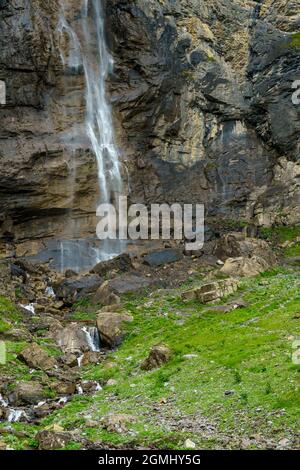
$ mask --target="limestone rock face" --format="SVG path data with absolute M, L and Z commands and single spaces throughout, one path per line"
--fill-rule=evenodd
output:
M 112 0 L 105 2 L 107 37 L 115 62 L 115 69 L 108 82 L 113 108 L 117 143 L 121 150 L 123 174 L 129 174 L 132 202 L 205 203 L 209 217 L 252 220 L 259 225 L 300 222 L 299 159 L 300 106 L 292 104 L 292 83 L 300 77 L 300 53 L 293 39 L 299 30 L 298 3 L 293 1 L 257 2 L 246 0 L 135 0 Z M 41 251 L 48 260 L 57 251 L 60 239 L 94 237 L 96 224 L 95 207 L 99 199 L 96 161 L 82 128 L 85 114 L 85 85 L 82 71 L 72 73 L 63 69 L 59 48 L 65 47 L 57 27 L 61 10 L 59 1 L 10 2 L 5 0 L 0 2 L 0 80 L 5 80 L 7 91 L 7 106 L 0 106 L 0 255 L 34 256 Z M 64 0 L 65 12 L 68 22 L 81 22 L 80 2 Z
M 292 83 L 299 78 L 300 64 L 299 50 L 292 45 L 293 35 L 300 29 L 296 3 L 285 0 L 270 2 L 253 2 L 245 0 L 208 0 L 156 1 L 138 0 L 134 2 L 114 0 L 107 4 L 108 30 L 116 62 L 115 72 L 110 84 L 117 117 L 121 124 L 119 132 L 122 147 L 126 148 L 133 198 L 138 201 L 185 202 L 202 202 L 206 204 L 208 215 L 236 219 L 240 217 L 268 225 L 277 222 L 294 222 L 299 219 L 299 153 L 300 107 L 292 104 Z
M 237 291 L 238 285 L 238 281 L 232 278 L 227 280 L 216 281 L 204 284 L 201 286 L 188 291 L 182 293 L 182 299 L 186 301 L 197 300 L 205 304 L 214 301 L 218 300 Z
M 8 105 L 0 107 L 1 131 L 0 171 L 1 203 L 0 209 L 1 235 L 5 241 L 22 242 L 24 249 L 20 249 L 20 254 L 33 255 L 43 247 L 40 239 L 52 237 L 64 238 L 75 231 L 79 235 L 89 236 L 95 227 L 95 210 L 97 198 L 97 180 L 96 161 L 87 144 L 80 136 L 73 146 L 69 145 L 73 127 L 82 123 L 84 112 L 84 82 L 82 74 L 65 76 L 60 57 L 57 27 L 61 8 L 59 1 L 35 0 L 31 2 L 0 2 L 0 79 L 5 81 L 7 93 L 6 101 Z M 69 6 L 75 16 L 78 12 L 79 3 L 69 0 Z M 77 230 L 72 221 L 77 218 Z

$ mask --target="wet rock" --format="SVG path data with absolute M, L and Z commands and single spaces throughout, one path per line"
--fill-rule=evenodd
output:
M 124 322 L 130 322 L 134 320 L 130 315 L 112 312 L 100 312 L 97 316 L 97 327 L 99 332 L 100 338 L 100 343 L 105 347 L 113 348 L 121 344 L 125 334 L 123 327 Z
M 86 381 L 82 381 L 79 385 L 82 391 L 82 393 L 87 394 L 93 394 L 97 392 L 102 390 L 102 388 L 100 384 L 96 381 L 90 380 L 84 380 Z
M 86 352 L 90 350 L 90 345 L 88 337 L 83 325 L 74 322 L 70 324 L 63 329 L 59 330 L 55 338 L 57 343 L 62 350 L 66 354 L 81 354 L 82 352 Z
M 207 283 L 199 287 L 182 293 L 182 299 L 188 301 L 193 300 L 197 300 L 204 304 L 209 302 L 218 300 L 226 296 L 234 293 L 238 288 L 238 281 L 234 279 L 225 279 L 227 280 L 216 281 L 209 283 Z
M 57 432 L 44 430 L 37 433 L 36 438 L 38 442 L 39 446 L 39 450 L 55 450 L 64 449 L 68 443 L 72 441 L 73 437 L 71 433 L 67 432 Z
M 101 279 L 95 274 L 93 275 L 84 276 L 77 279 L 65 279 L 62 283 L 58 283 L 53 286 L 54 291 L 57 298 L 62 300 L 65 305 L 71 305 L 82 298 L 89 296 L 96 291 L 101 284 Z
M 159 367 L 166 363 L 170 360 L 172 354 L 170 348 L 167 346 L 163 344 L 160 344 L 153 346 L 148 357 L 148 358 L 145 359 L 141 365 L 141 369 L 144 370 L 148 371 Z
M 33 382 L 20 382 L 17 384 L 13 394 L 13 400 L 14 404 L 18 405 L 27 404 L 34 404 L 38 403 L 45 397 L 45 393 L 44 388 L 41 384 L 31 381 Z
M 25 362 L 31 368 L 44 370 L 46 372 L 50 371 L 58 367 L 57 361 L 52 357 L 49 356 L 40 346 L 35 343 L 32 343 L 22 351 L 19 355 L 19 359 Z
M 68 278 L 73 278 L 78 276 L 78 273 L 74 271 L 71 269 L 67 269 L 65 272 L 65 278 L 70 279 Z
M 125 414 L 116 414 L 110 413 L 102 418 L 101 420 L 101 424 L 103 428 L 109 432 L 122 433 L 124 433 L 128 431 L 128 424 L 133 423 L 135 422 L 135 418 L 133 416 Z
M 13 277 L 17 277 L 21 278 L 23 282 L 26 282 L 27 278 L 27 276 L 26 271 L 16 264 L 11 263 L 13 264 L 10 265 L 11 271 L 11 276 Z
M 183 255 L 181 251 L 173 249 L 166 249 L 161 251 L 148 254 L 144 259 L 144 263 L 152 267 L 162 266 L 163 265 L 176 262 L 181 260 L 183 257 Z
M 270 268 L 270 266 L 267 261 L 259 256 L 254 255 L 250 258 L 243 257 L 233 258 L 228 258 L 225 262 L 224 266 L 221 268 L 221 272 L 227 275 L 237 277 L 252 277 L 257 275 L 265 271 Z
M 107 261 L 101 262 L 94 267 L 90 272 L 99 276 L 104 277 L 113 271 L 122 272 L 124 272 L 128 271 L 133 268 L 130 256 L 128 254 L 124 253 L 112 259 Z
M 135 293 L 141 291 L 146 288 L 154 284 L 154 281 L 146 277 L 140 275 L 130 274 L 126 274 L 118 277 L 108 282 L 109 287 L 115 294 L 120 295 L 130 293 Z

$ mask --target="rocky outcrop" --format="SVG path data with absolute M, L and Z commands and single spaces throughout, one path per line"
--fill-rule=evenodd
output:
M 47 354 L 38 344 L 34 343 L 27 347 L 19 354 L 19 358 L 29 366 L 35 369 L 40 369 L 47 372 L 52 370 L 58 367 L 57 361 L 52 357 Z
M 265 260 L 267 265 L 271 266 L 276 263 L 276 256 L 274 252 L 266 241 L 245 236 L 243 233 L 229 233 L 216 240 L 214 244 L 213 253 L 221 260 L 225 261 L 227 258 L 244 257 L 258 256 Z
M 224 279 L 226 280 L 216 281 L 204 284 L 201 286 L 188 291 L 182 293 L 182 299 L 185 301 L 197 300 L 204 304 L 221 299 L 226 296 L 230 295 L 237 291 L 238 287 L 238 281 L 234 279 Z
M 280 0 L 274 3 L 224 0 L 149 2 L 142 0 L 133 3 L 116 0 L 108 3 L 109 30 L 116 61 L 115 73 L 111 85 L 113 98 L 122 126 L 120 132 L 132 175 L 133 198 L 137 200 L 171 202 L 205 202 L 209 217 L 217 215 L 235 219 L 239 217 L 256 220 L 261 225 L 299 220 L 299 195 L 297 155 L 299 155 L 299 108 L 292 104 L 292 82 L 299 78 L 300 58 L 298 49 L 292 46 L 293 34 L 300 28 L 295 3 Z
M 53 287 L 57 298 L 62 300 L 66 305 L 71 305 L 82 298 L 85 298 L 96 292 L 101 283 L 101 278 L 94 274 L 95 275 L 83 276 L 79 278 L 71 279 L 66 279 L 62 282 L 55 283 Z
M 220 271 L 225 274 L 230 276 L 237 277 L 252 277 L 257 275 L 267 270 L 270 266 L 264 258 L 255 255 L 249 258 L 243 257 L 232 258 L 228 258 L 223 266 Z

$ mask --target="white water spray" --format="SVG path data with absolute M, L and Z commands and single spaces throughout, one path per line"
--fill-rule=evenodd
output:
M 95 327 L 83 327 L 82 329 L 86 336 L 86 340 L 89 347 L 91 351 L 95 352 L 99 352 L 100 350 L 100 342 L 98 329 Z
M 102 0 L 82 0 L 80 14 L 72 12 L 73 16 L 67 15 L 64 0 L 61 0 L 62 11 L 59 22 L 58 29 L 60 35 L 68 38 L 68 50 L 61 50 L 61 61 L 68 72 L 72 71 L 78 74 L 84 73 L 85 85 L 85 101 L 86 109 L 84 129 L 97 162 L 97 174 L 100 194 L 99 203 L 114 203 L 122 191 L 122 179 L 120 170 L 119 155 L 115 140 L 111 107 L 106 95 L 106 81 L 113 68 L 113 60 L 108 50 L 105 36 L 104 19 Z M 93 250 L 91 265 L 103 260 L 109 259 L 119 254 L 122 250 L 121 242 L 116 247 L 116 242 L 112 243 L 107 240 L 103 244 L 100 250 Z M 62 242 L 61 251 L 61 265 L 67 268 L 64 256 L 66 242 Z

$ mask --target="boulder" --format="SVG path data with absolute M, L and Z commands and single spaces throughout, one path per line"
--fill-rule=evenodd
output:
M 140 275 L 134 274 L 125 274 L 118 277 L 110 281 L 109 281 L 108 285 L 112 292 L 119 295 L 130 293 L 135 293 L 141 291 L 146 288 L 154 284 L 154 281 L 146 277 Z
M 67 432 L 57 432 L 44 430 L 38 432 L 36 436 L 36 440 L 38 441 L 39 445 L 38 450 L 55 450 L 64 449 L 68 443 L 72 441 L 73 437 L 71 433 Z
M 72 395 L 76 392 L 76 384 L 71 382 L 55 382 L 57 383 L 52 383 L 50 386 L 51 390 L 55 391 L 57 395 L 61 396 Z
M 156 267 L 171 263 L 173 263 L 179 261 L 183 258 L 183 254 L 181 251 L 174 249 L 170 248 L 172 249 L 166 249 L 148 254 L 144 259 L 144 263 L 152 267 Z
M 97 290 L 93 297 L 92 298 L 92 302 L 95 304 L 101 304 L 105 306 L 114 305 L 120 304 L 121 302 L 120 298 L 112 290 L 109 284 L 109 281 L 105 281 Z
M 99 276 L 103 277 L 107 275 L 109 273 L 113 271 L 124 272 L 128 271 L 133 268 L 130 256 L 128 254 L 124 253 L 110 260 L 101 262 L 96 265 L 90 272 Z
M 91 350 L 91 348 L 88 337 L 83 325 L 74 322 L 70 324 L 63 329 L 59 330 L 55 338 L 57 343 L 61 349 L 65 354 L 80 354 Z
M 36 404 L 40 402 L 45 396 L 45 392 L 43 387 L 41 384 L 31 381 L 33 382 L 20 382 L 17 384 L 13 394 L 13 400 L 14 404 L 18 405 L 29 404 Z
M 97 381 L 89 380 L 84 380 L 86 381 L 82 381 L 79 385 L 81 388 L 83 393 L 86 394 L 94 394 L 94 393 L 102 390 L 102 388 L 98 382 Z
M 103 362 L 103 354 L 99 352 L 91 351 L 84 353 L 82 358 L 81 359 L 81 365 L 83 366 L 91 364 L 99 364 L 102 360 Z
M 170 360 L 172 354 L 170 348 L 167 346 L 163 344 L 160 344 L 153 346 L 150 352 L 148 357 L 145 359 L 141 365 L 141 369 L 144 370 L 148 371 L 159 367 L 166 363 Z
M 54 369 L 58 367 L 57 361 L 52 357 L 47 354 L 38 344 L 32 343 L 19 354 L 19 359 L 23 361 L 30 367 L 35 369 L 39 369 L 43 370 L 47 372 Z
M 94 293 L 98 288 L 101 284 L 101 280 L 97 274 L 84 276 L 80 278 L 75 279 L 71 278 L 66 279 L 62 282 L 59 282 L 53 285 L 53 287 L 56 297 L 64 302 L 65 305 L 71 305 L 82 298 L 87 297 Z
M 99 332 L 100 338 L 100 343 L 105 347 L 113 348 L 119 345 L 122 341 L 125 335 L 123 328 L 123 323 L 133 321 L 133 319 L 130 315 L 113 312 L 100 312 L 97 316 L 97 327 Z
M 204 284 L 199 287 L 190 290 L 182 293 L 181 298 L 186 301 L 197 300 L 204 304 L 209 302 L 218 300 L 237 291 L 238 285 L 238 281 L 234 279 L 225 279 L 227 280 L 216 281 Z
M 73 368 L 71 367 L 76 367 L 78 366 L 78 362 L 77 357 L 75 354 L 71 353 L 66 353 L 62 358 L 62 362 L 67 366 Z
M 13 341 L 30 341 L 32 338 L 32 336 L 29 331 L 24 328 L 12 328 L 3 334 L 3 335 L 5 339 Z
M 221 272 L 228 275 L 236 277 L 252 277 L 257 275 L 265 271 L 270 268 L 269 264 L 264 258 L 255 255 L 250 258 L 242 257 L 232 258 L 228 258 L 225 262 L 224 266 L 221 268 Z
M 118 433 L 122 433 L 127 432 L 127 425 L 135 422 L 135 418 L 133 416 L 125 414 L 117 414 L 109 413 L 109 414 L 105 416 L 101 419 L 101 426 L 109 432 Z

